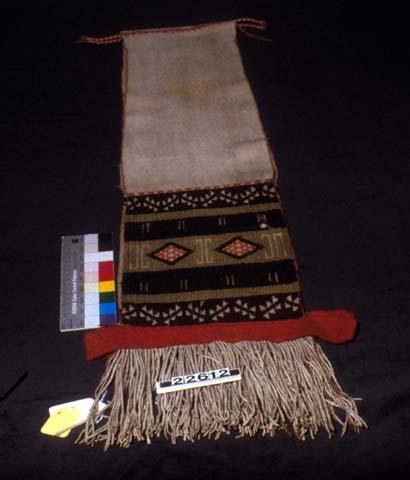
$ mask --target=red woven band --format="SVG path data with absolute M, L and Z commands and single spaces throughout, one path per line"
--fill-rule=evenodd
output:
M 352 312 L 341 310 L 331 311 L 314 311 L 306 313 L 300 318 L 288 320 L 242 322 L 234 325 L 227 323 L 164 327 L 138 327 L 127 325 L 119 325 L 103 327 L 86 335 L 85 340 L 86 357 L 89 361 L 111 353 L 118 349 L 149 348 L 160 348 L 169 346 L 207 343 L 215 341 L 236 342 L 247 340 L 266 340 L 274 342 L 284 342 L 307 336 L 313 336 L 332 343 L 343 343 L 353 338 L 356 328 L 357 322 Z

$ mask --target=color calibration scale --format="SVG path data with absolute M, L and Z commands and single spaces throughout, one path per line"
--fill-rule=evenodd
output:
M 62 236 L 61 265 L 60 327 L 60 332 L 97 328 L 103 325 L 116 324 L 116 310 L 113 251 L 111 234 L 85 234 L 87 235 L 67 236 Z

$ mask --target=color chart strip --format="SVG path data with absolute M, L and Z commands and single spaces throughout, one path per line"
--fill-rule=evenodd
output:
M 60 331 L 68 331 L 97 328 L 102 325 L 116 324 L 116 309 L 113 250 L 111 234 L 85 234 L 87 235 L 62 237 L 61 286 Z

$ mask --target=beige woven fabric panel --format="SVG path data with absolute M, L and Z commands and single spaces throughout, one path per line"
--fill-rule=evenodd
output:
M 124 99 L 124 117 L 122 151 L 122 186 L 125 193 L 145 192 L 241 183 L 274 178 L 274 168 L 253 95 L 246 78 L 236 39 L 237 30 L 235 20 L 195 28 L 141 31 L 124 35 L 123 93 Z

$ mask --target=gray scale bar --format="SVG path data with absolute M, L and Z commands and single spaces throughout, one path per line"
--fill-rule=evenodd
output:
M 77 236 L 63 236 L 61 240 L 61 277 L 60 300 L 60 332 L 84 329 L 85 324 L 84 313 L 84 235 Z

